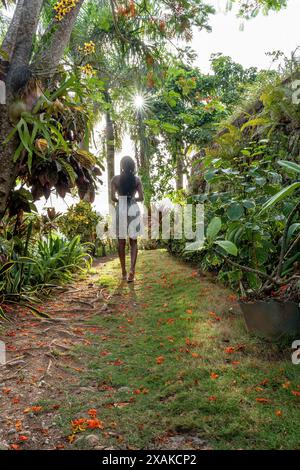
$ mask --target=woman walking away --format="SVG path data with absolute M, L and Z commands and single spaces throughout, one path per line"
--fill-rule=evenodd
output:
M 135 270 L 138 251 L 137 241 L 137 237 L 140 230 L 140 211 L 137 202 L 142 202 L 144 198 L 142 183 L 139 177 L 135 175 L 136 170 L 134 160 L 128 156 L 122 158 L 120 165 L 120 174 L 112 178 L 111 185 L 111 196 L 112 202 L 117 203 L 116 212 L 116 225 L 118 241 L 118 252 L 120 260 L 122 272 L 122 279 L 128 282 L 133 282 L 135 277 Z M 131 261 L 130 271 L 127 278 L 125 254 L 126 242 L 126 237 L 129 237 Z M 121 230 L 122 226 L 125 230 Z

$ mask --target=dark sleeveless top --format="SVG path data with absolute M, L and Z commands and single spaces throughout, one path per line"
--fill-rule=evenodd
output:
M 122 194 L 121 193 L 119 189 L 119 187 L 117 187 L 118 195 L 121 196 L 127 196 L 128 200 L 130 200 L 134 197 L 137 190 L 138 184 L 138 180 L 136 176 L 135 175 L 135 179 L 136 185 L 132 193 Z

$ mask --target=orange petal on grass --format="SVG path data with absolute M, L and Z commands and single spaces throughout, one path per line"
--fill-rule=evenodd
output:
M 188 315 L 192 315 L 193 311 L 191 309 L 187 309 L 186 312 Z
M 17 432 L 20 432 L 22 429 L 23 425 L 21 420 L 16 420 L 15 424 L 15 428 Z
M 10 449 L 15 450 L 20 450 L 20 446 L 17 444 L 11 444 L 10 447 Z
M 25 414 L 30 412 L 37 413 L 41 411 L 42 411 L 42 407 L 40 406 L 31 406 L 33 407 L 29 407 L 23 410 L 24 415 Z
M 164 361 L 164 356 L 160 356 L 156 358 L 156 363 L 158 364 L 162 364 Z
M 270 400 L 266 398 L 256 398 L 256 402 L 265 404 L 266 403 L 270 403 Z
M 211 373 L 210 378 L 211 376 L 211 379 L 215 380 L 216 379 L 220 376 L 216 373 Z
M 213 396 L 210 396 L 209 399 L 209 401 L 213 402 L 217 400 L 217 397 Z
M 90 419 L 88 420 L 87 421 L 87 427 L 90 429 L 103 429 L 104 427 L 104 426 L 103 422 L 98 419 Z
M 269 380 L 268 379 L 264 379 L 261 383 L 260 381 L 260 385 L 263 386 L 267 385 L 269 382 Z
M 283 414 L 281 410 L 277 410 L 276 409 L 275 414 L 277 417 L 282 417 Z
M 88 415 L 92 418 L 96 418 L 97 414 L 97 410 L 95 409 L 89 409 L 88 411 Z
M 290 392 L 292 393 L 292 395 L 299 397 L 300 397 L 300 391 L 296 391 L 294 390 Z
M 235 352 L 235 348 L 233 347 L 229 347 L 225 348 L 225 353 L 228 354 L 233 354 Z

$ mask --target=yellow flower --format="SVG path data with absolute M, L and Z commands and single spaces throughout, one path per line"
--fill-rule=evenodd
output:
M 96 73 L 92 66 L 89 63 L 87 64 L 86 65 L 81 67 L 81 69 L 82 73 L 88 76 L 92 76 Z
M 56 13 L 55 20 L 60 21 L 75 7 L 79 0 L 61 0 L 55 4 L 53 8 Z

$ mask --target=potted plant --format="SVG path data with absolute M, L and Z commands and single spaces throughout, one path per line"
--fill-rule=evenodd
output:
M 300 266 L 298 262 L 300 258 L 300 253 L 297 249 L 300 242 L 300 223 L 296 222 L 295 218 L 300 210 L 300 199 L 296 199 L 285 220 L 279 247 L 273 267 L 272 272 L 263 271 L 252 267 L 256 263 L 250 258 L 250 266 L 240 264 L 233 260 L 239 253 L 238 247 L 231 240 L 223 240 L 218 237 L 222 227 L 222 220 L 218 217 L 213 218 L 207 228 L 205 249 L 213 249 L 217 254 L 222 256 L 228 264 L 244 273 L 251 273 L 262 280 L 261 287 L 256 290 L 244 291 L 242 282 L 240 285 L 241 295 L 240 304 L 248 331 L 268 338 L 277 339 L 286 335 L 290 336 L 300 333 Z M 295 182 L 282 190 L 269 199 L 262 208 L 259 215 L 263 216 L 277 203 L 292 195 L 300 186 L 300 182 Z M 279 165 L 300 174 L 300 165 L 287 161 L 279 161 Z

